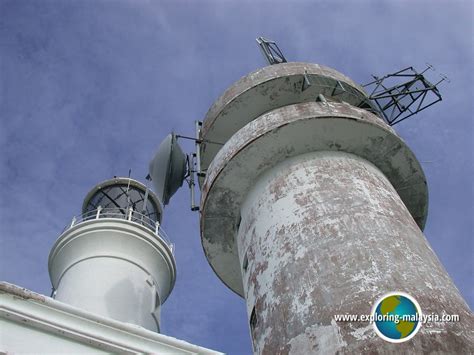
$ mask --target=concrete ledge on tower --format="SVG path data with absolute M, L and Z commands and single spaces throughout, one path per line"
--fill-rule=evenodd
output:
M 328 151 L 346 152 L 362 158 L 376 166 L 387 178 L 395 189 L 416 223 L 422 229 L 427 218 L 428 194 L 425 177 L 421 167 L 413 153 L 388 125 L 379 118 L 366 110 L 357 108 L 347 103 L 325 102 L 304 102 L 279 108 L 262 115 L 247 124 L 235 133 L 219 151 L 208 168 L 207 175 L 202 187 L 201 206 L 201 232 L 203 248 L 211 266 L 224 283 L 238 294 L 243 296 L 241 268 L 235 237 L 240 223 L 241 206 L 250 189 L 261 174 L 284 160 L 311 152 Z M 391 214 L 389 207 L 383 213 Z
M 231 136 L 248 123 L 259 116 L 274 109 L 288 105 L 305 102 L 314 102 L 319 95 L 323 95 L 327 101 L 346 102 L 356 107 L 360 107 L 376 113 L 377 109 L 369 99 L 363 88 L 344 75 L 331 68 L 312 63 L 290 62 L 264 67 L 243 77 L 224 92 L 215 102 L 209 110 L 203 123 L 201 134 L 203 141 L 201 145 L 201 168 L 205 171 L 219 150 L 221 146 L 209 142 L 216 142 L 225 143 Z M 309 86 L 304 84 L 309 82 Z

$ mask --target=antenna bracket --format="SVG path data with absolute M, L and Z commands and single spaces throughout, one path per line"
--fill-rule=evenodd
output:
M 442 100 L 441 94 L 436 86 L 445 80 L 448 81 L 446 77 L 442 77 L 435 85 L 428 81 L 423 74 L 428 70 L 433 69 L 430 64 L 425 70 L 419 73 L 412 67 L 406 68 L 394 73 L 379 77 L 373 75 L 374 80 L 362 87 L 368 87 L 372 90 L 369 97 L 377 106 L 387 123 L 392 126 L 416 114 Z
M 256 40 L 261 50 L 263 55 L 270 65 L 279 64 L 287 62 L 286 58 L 284 56 L 276 43 L 276 42 L 266 39 L 263 37 L 258 37 Z

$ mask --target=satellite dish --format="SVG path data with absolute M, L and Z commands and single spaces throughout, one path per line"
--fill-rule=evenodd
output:
M 182 185 L 185 178 L 186 170 L 186 156 L 177 142 L 177 138 L 175 134 L 171 133 L 163 140 L 149 166 L 149 174 L 151 178 L 154 189 L 156 193 L 164 205 L 168 204 L 171 197 Z

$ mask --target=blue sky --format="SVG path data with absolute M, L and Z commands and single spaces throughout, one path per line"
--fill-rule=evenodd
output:
M 80 209 L 85 194 L 97 183 L 116 175 L 126 175 L 131 167 L 133 177 L 143 181 L 147 173 L 148 163 L 160 141 L 172 130 L 185 135 L 193 135 L 194 120 L 203 118 L 214 100 L 234 81 L 265 64 L 254 39 L 261 35 L 277 40 L 288 60 L 315 62 L 335 68 L 360 83 L 368 82 L 372 73 L 380 75 L 412 65 L 421 70 L 429 61 L 437 70 L 427 75 L 436 80 L 439 73 L 447 73 L 452 83 L 440 86 L 443 101 L 412 119 L 395 127 L 419 158 L 427 176 L 430 195 L 429 217 L 425 233 L 433 248 L 472 309 L 474 304 L 473 277 L 473 109 L 473 4 L 469 1 L 297 1 L 289 3 L 282 1 L 92 1 L 0 0 L 0 213 L 0 278 L 44 294 L 50 293 L 47 259 L 50 248 L 64 227 Z M 162 333 L 231 354 L 250 354 L 251 350 L 244 301 L 227 289 L 213 273 L 203 254 L 198 229 L 198 214 L 189 210 L 189 192 L 182 188 L 173 198 L 164 218 L 164 228 L 176 245 L 178 278 L 174 291 L 162 309 Z M 185 151 L 192 151 L 192 145 L 184 141 Z

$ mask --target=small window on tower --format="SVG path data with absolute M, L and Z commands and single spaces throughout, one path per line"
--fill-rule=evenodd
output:
M 238 232 L 242 219 L 240 215 L 239 217 L 236 224 L 236 232 Z
M 155 295 L 154 309 L 156 310 L 159 309 L 159 308 L 161 304 L 158 292 L 156 292 Z
M 250 317 L 250 321 L 249 321 L 251 332 L 253 333 L 257 325 L 257 318 L 255 308 L 255 306 L 254 306 L 251 313 Z
M 257 324 L 257 318 L 256 313 L 255 306 L 254 306 L 251 313 L 249 322 L 251 335 L 252 340 L 252 344 L 253 352 L 256 353 L 257 353 L 256 348 L 256 343 L 255 345 L 256 337 L 255 331 Z
M 248 267 L 248 251 L 247 251 L 244 256 L 244 258 L 242 266 L 244 272 L 246 272 Z

